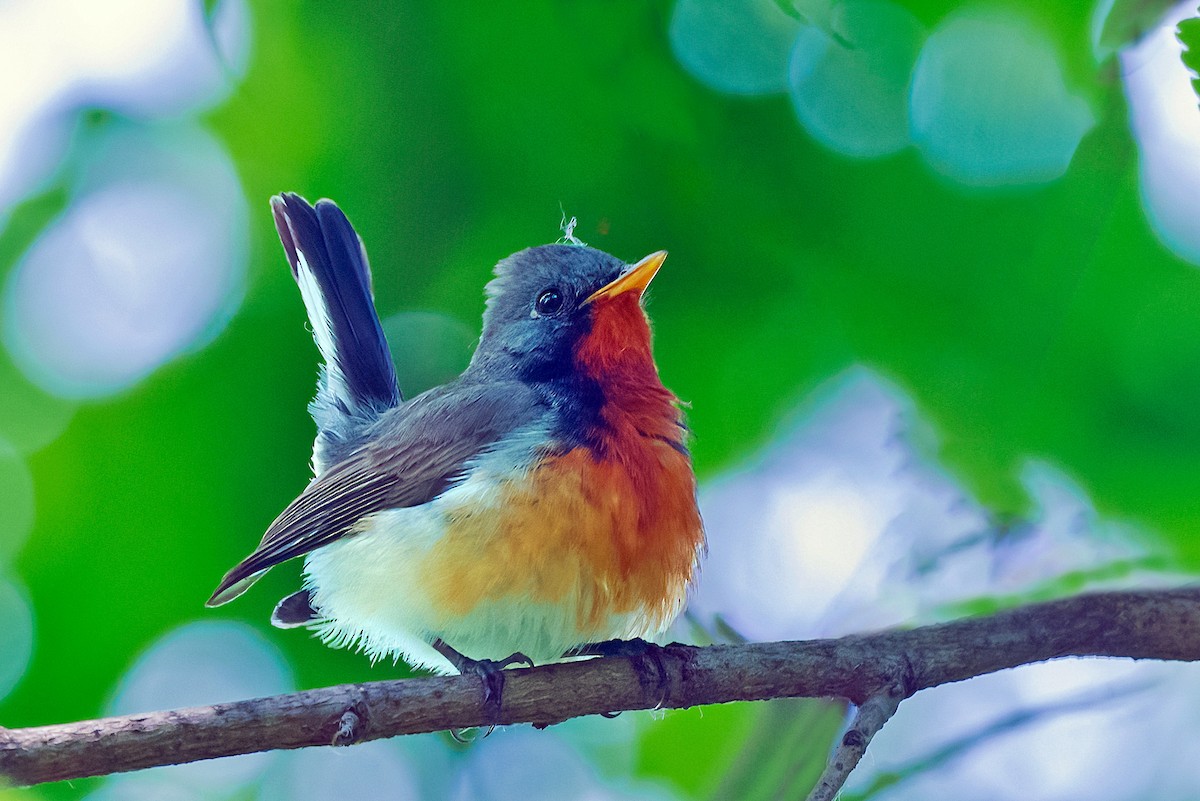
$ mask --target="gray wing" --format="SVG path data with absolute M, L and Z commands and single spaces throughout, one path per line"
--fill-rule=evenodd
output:
M 544 409 L 529 388 L 517 382 L 485 385 L 456 382 L 421 396 L 383 416 L 372 430 L 367 444 L 320 475 L 272 523 L 254 552 L 228 572 L 206 604 L 215 607 L 236 598 L 270 567 L 312 551 L 351 533 L 359 519 L 378 511 L 419 505 L 432 500 L 460 477 L 468 461 L 492 447 L 507 434 L 537 422 Z

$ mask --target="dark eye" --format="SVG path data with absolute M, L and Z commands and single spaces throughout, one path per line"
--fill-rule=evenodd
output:
M 535 312 L 540 316 L 552 316 L 560 311 L 563 305 L 563 300 L 559 290 L 551 288 L 543 291 L 536 300 L 535 305 Z

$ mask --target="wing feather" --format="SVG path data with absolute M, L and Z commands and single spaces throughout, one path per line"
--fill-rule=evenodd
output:
M 506 435 L 536 422 L 542 410 L 533 393 L 523 384 L 512 382 L 470 386 L 457 382 L 418 397 L 382 418 L 367 444 L 317 477 L 272 523 L 254 552 L 228 572 L 207 603 L 217 607 L 239 595 L 270 567 L 309 552 L 354 533 L 358 521 L 375 512 L 419 505 L 430 501 L 458 479 L 472 459 L 494 447 Z

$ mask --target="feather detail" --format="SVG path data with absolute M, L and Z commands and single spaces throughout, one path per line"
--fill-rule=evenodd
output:
M 310 319 L 313 335 L 324 362 L 316 398 L 310 408 L 321 432 L 335 440 L 351 439 L 352 430 L 401 402 L 393 361 L 373 303 L 369 265 L 363 244 L 344 214 L 332 201 L 320 200 L 314 208 L 296 194 L 288 193 L 271 199 L 277 230 Z
M 271 617 L 271 622 L 275 627 L 284 629 L 300 627 L 309 625 L 320 619 L 319 615 L 312 605 L 310 592 L 305 588 L 282 599 L 276 606 Z
M 385 415 L 373 430 L 375 436 L 342 461 L 328 467 L 271 524 L 255 551 L 228 572 L 207 604 L 214 607 L 237 597 L 270 567 L 356 533 L 363 519 L 380 511 L 424 505 L 462 479 L 474 461 L 508 436 L 531 425 L 545 437 L 539 421 L 543 412 L 531 390 L 515 381 L 473 385 L 459 381 L 423 394 Z

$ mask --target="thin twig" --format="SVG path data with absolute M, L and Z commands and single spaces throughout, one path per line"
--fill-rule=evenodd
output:
M 1153 689 L 1155 683 L 1143 681 L 1118 684 L 1105 684 L 1054 702 L 1018 709 L 954 738 L 931 752 L 922 755 L 894 769 L 877 772 L 870 784 L 851 795 L 842 795 L 843 801 L 865 801 L 886 788 L 894 789 L 898 785 L 925 771 L 935 769 L 966 755 L 973 749 L 996 737 L 1051 718 L 1077 711 L 1102 709 L 1107 705 Z
M 651 708 L 663 701 L 663 679 L 637 655 L 558 664 L 509 671 L 500 714 L 482 707 L 477 677 L 441 677 L 343 685 L 254 700 L 32 728 L 0 730 L 0 774 L 24 784 L 91 776 L 260 751 L 364 741 L 403 734 L 527 722 L 541 727 L 582 715 Z M 1100 593 L 1007 610 L 994 615 L 911 629 L 827 640 L 692 647 L 677 645 L 666 647 L 660 657 L 670 695 L 662 705 L 670 708 L 782 697 L 844 697 L 859 705 L 898 683 L 906 694 L 1014 666 L 1070 655 L 1105 656 L 1200 661 L 1200 587 L 1175 590 Z
M 901 700 L 907 696 L 905 688 L 897 683 L 870 697 L 858 708 L 852 724 L 844 734 L 830 758 L 817 783 L 808 796 L 808 801 L 833 801 L 845 783 L 850 773 L 858 764 L 874 736 L 896 712 Z

